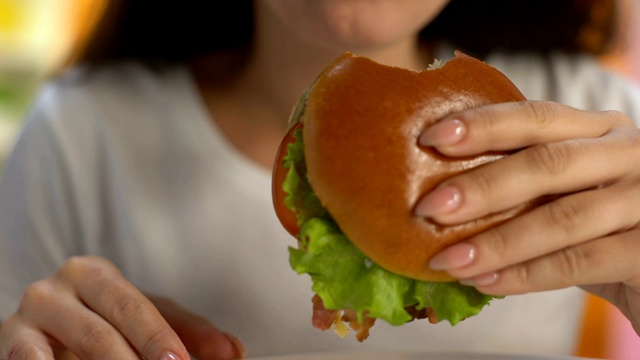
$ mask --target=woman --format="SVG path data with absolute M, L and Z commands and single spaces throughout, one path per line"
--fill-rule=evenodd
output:
M 485 2 L 478 10 L 458 1 L 262 1 L 233 3 L 238 8 L 206 13 L 194 3 L 179 9 L 165 9 L 172 18 L 160 17 L 148 3 L 116 2 L 81 62 L 94 65 L 78 68 L 43 89 L 6 167 L 0 188 L 1 296 L 0 357 L 49 359 L 68 350 L 81 358 L 187 359 L 190 353 L 201 359 L 318 351 L 366 349 L 515 351 L 567 354 L 572 352 L 579 322 L 582 287 L 615 303 L 638 329 L 640 305 L 635 234 L 638 174 L 633 160 L 640 149 L 639 132 L 630 119 L 640 120 L 640 94 L 626 82 L 602 71 L 589 58 L 554 53 L 558 50 L 596 52 L 605 48 L 610 23 L 592 23 L 590 14 L 602 2 L 566 2 L 533 3 L 524 10 L 556 14 L 566 27 L 545 36 L 539 26 L 533 33 L 520 16 L 500 25 L 509 2 Z M 327 63 L 346 49 L 388 65 L 423 69 L 436 57 L 451 57 L 454 45 L 481 57 L 509 75 L 530 99 L 552 99 L 560 103 L 534 102 L 490 106 L 453 115 L 422 135 L 421 142 L 451 156 L 525 148 L 516 156 L 454 178 L 420 201 L 418 213 L 444 223 L 462 222 L 549 193 L 572 194 L 443 251 L 431 264 L 488 293 L 506 295 L 565 288 L 499 300 L 478 316 L 452 328 L 447 324 L 429 325 L 417 322 L 396 329 L 377 323 L 369 340 L 361 345 L 311 328 L 310 283 L 288 268 L 286 247 L 293 243 L 272 213 L 270 193 L 270 168 L 294 100 Z M 604 36 L 595 46 L 581 37 L 586 28 Z M 181 26 L 204 42 L 182 41 Z M 168 32 L 145 23 L 155 18 Z M 188 13 L 187 21 L 176 26 L 173 21 Z M 474 30 L 460 35 L 458 23 Z M 595 111 L 615 108 L 627 114 Z M 567 14 L 580 14 L 570 22 Z M 144 59 L 145 66 L 130 59 Z

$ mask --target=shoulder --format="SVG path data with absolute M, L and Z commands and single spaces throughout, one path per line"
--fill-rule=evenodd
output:
M 23 131 L 44 132 L 60 143 L 79 146 L 94 144 L 119 134 L 157 127 L 161 116 L 167 116 L 168 100 L 189 92 L 180 91 L 186 84 L 187 70 L 183 67 L 174 67 L 156 71 L 136 63 L 122 63 L 117 65 L 95 69 L 75 68 L 62 75 L 45 83 L 40 90 L 26 119 Z
M 46 82 L 36 100 L 34 110 L 47 111 L 53 115 L 60 114 L 67 118 L 93 118 L 99 115 L 107 117 L 128 112 L 132 109 L 143 109 L 148 106 L 152 109 L 154 102 L 160 101 L 184 75 L 184 69 L 180 67 L 160 70 L 156 71 L 136 63 L 123 63 L 112 66 L 90 69 L 82 67 L 73 69 L 59 77 Z

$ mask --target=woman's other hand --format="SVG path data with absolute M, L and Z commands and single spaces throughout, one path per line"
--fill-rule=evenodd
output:
M 31 285 L 26 289 L 17 312 L 4 321 L 0 330 L 0 358 L 15 359 L 54 359 L 70 353 L 82 359 L 102 358 L 107 359 L 190 359 L 189 351 L 200 359 L 230 359 L 243 357 L 244 351 L 239 341 L 232 336 L 221 332 L 203 318 L 193 314 L 164 298 L 148 298 L 124 278 L 119 270 L 107 260 L 97 257 L 75 257 L 68 260 L 56 274 Z
M 555 103 L 526 101 L 485 106 L 453 114 L 425 131 L 418 140 L 422 145 L 435 147 L 441 153 L 455 157 L 479 154 L 489 151 L 508 151 L 521 149 L 510 156 L 449 179 L 421 199 L 416 208 L 416 213 L 444 224 L 461 223 L 509 208 L 544 195 L 557 194 L 562 196 L 509 221 L 445 249 L 431 259 L 430 267 L 444 271 L 487 294 L 506 295 L 555 289 L 578 285 L 612 302 L 631 320 L 636 331 L 640 334 L 640 204 L 640 130 L 623 114 L 616 112 L 586 112 Z

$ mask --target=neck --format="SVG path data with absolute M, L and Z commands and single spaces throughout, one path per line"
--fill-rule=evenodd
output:
M 327 64 L 348 49 L 356 55 L 367 57 L 382 64 L 412 69 L 424 69 L 431 61 L 430 53 L 414 37 L 382 46 L 345 49 L 328 47 L 301 39 L 282 24 L 263 6 L 261 1 L 256 1 L 257 34 L 252 49 L 243 56 L 243 65 L 238 72 L 230 76 L 224 72 L 238 65 L 238 55 L 216 56 L 195 62 L 192 68 L 200 90 L 214 121 L 238 150 L 266 168 L 271 166 L 278 145 L 286 129 L 289 115 L 300 95 L 313 81 Z
M 334 59 L 347 50 L 357 55 L 366 57 L 383 64 L 412 69 L 424 69 L 431 61 L 431 55 L 425 46 L 419 43 L 416 36 L 382 46 L 364 48 L 329 48 L 300 38 L 279 22 L 261 2 L 256 2 L 256 13 L 258 31 L 248 65 L 240 81 L 245 89 L 251 89 L 251 93 L 268 103 L 273 110 L 280 115 L 281 120 L 285 122 L 293 106 L 302 92 L 310 85 L 318 74 Z

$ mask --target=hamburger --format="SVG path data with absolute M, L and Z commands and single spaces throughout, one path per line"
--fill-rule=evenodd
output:
M 345 53 L 329 64 L 301 96 L 290 117 L 289 129 L 278 150 L 273 171 L 273 200 L 277 215 L 285 229 L 297 239 L 297 246 L 289 249 L 290 266 L 298 273 L 310 275 L 314 292 L 312 325 L 323 330 L 333 327 L 340 336 L 346 335 L 349 327 L 355 330 L 358 341 L 365 340 L 377 318 L 394 325 L 401 325 L 413 320 L 427 318 L 431 322 L 447 321 L 453 325 L 476 314 L 494 298 L 462 285 L 446 273 L 431 270 L 428 265 L 430 258 L 443 248 L 516 216 L 535 205 L 531 203 L 465 223 L 447 226 L 414 215 L 415 205 L 421 197 L 447 178 L 509 155 L 505 152 L 484 154 L 467 158 L 451 158 L 418 144 L 417 138 L 427 128 L 449 114 L 466 109 L 495 103 L 526 100 L 522 94 L 505 75 L 484 62 L 456 51 L 454 58 L 440 66 L 437 61 L 424 71 L 415 71 L 382 65 L 366 58 Z

